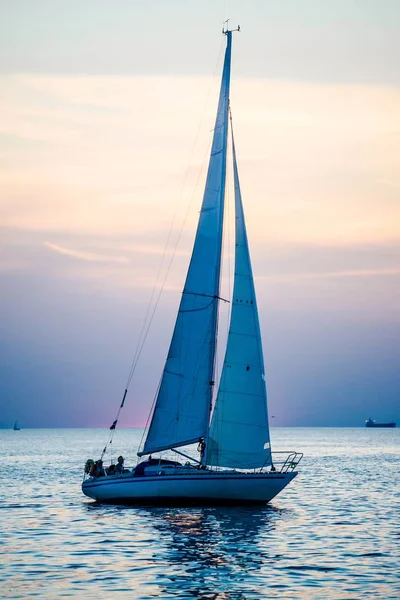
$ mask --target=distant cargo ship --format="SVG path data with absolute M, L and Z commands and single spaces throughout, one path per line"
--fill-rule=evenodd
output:
M 365 426 L 369 428 L 393 428 L 397 427 L 395 422 L 383 423 L 378 423 L 374 420 L 370 418 L 365 422 Z

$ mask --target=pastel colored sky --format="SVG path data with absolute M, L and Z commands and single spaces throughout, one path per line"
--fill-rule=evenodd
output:
M 225 40 L 219 31 L 226 15 L 243 28 L 234 36 L 231 95 L 239 166 L 254 267 L 264 345 L 270 410 L 275 425 L 361 425 L 366 418 L 400 420 L 400 74 L 400 3 L 395 0 L 280 1 L 113 1 L 0 0 L 0 355 L 0 424 L 9 425 L 18 418 L 23 426 L 107 426 L 114 420 L 172 223 L 161 280 L 179 237 L 176 254 L 121 417 L 121 425 L 144 425 L 161 374 L 190 254 L 203 188 L 214 119 Z M 226 226 L 223 292 L 229 295 L 233 232 L 231 224 Z M 227 311 L 222 309 L 221 346 L 226 335 Z M 228 186 L 228 213 L 232 218 L 232 186 Z

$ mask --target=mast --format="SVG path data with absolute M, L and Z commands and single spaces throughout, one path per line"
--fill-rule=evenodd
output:
M 221 263 L 226 170 L 231 54 L 231 31 L 222 31 L 227 36 L 227 40 L 217 114 L 204 195 L 192 254 L 173 334 L 148 433 L 143 450 L 137 454 L 140 456 L 154 452 L 199 442 L 206 437 L 209 425 L 213 389 Z
M 257 468 L 271 464 L 271 456 L 265 376 L 261 337 L 255 291 L 238 171 L 233 131 L 231 126 L 233 157 L 235 200 L 235 268 L 231 315 L 227 346 L 216 403 L 210 426 L 206 461 L 208 465 L 243 468 Z

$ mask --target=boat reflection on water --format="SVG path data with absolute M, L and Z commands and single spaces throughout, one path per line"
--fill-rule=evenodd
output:
M 284 587 L 282 580 L 270 579 L 269 575 L 285 551 L 285 542 L 277 555 L 276 532 L 287 526 L 283 523 L 292 518 L 292 510 L 280 509 L 270 505 L 261 506 L 175 507 L 145 506 L 140 507 L 106 506 L 99 503 L 85 503 L 84 508 L 95 516 L 96 527 L 86 539 L 85 554 L 97 556 L 97 568 L 101 567 L 102 577 L 117 580 L 120 587 L 126 589 L 126 598 L 194 598 L 202 600 L 241 600 L 263 596 L 267 587 Z M 102 549 L 100 559 L 98 553 L 99 543 Z
M 165 556 L 166 571 L 163 583 L 159 582 L 161 595 L 167 595 L 178 591 L 203 600 L 237 600 L 248 597 L 238 590 L 238 584 L 241 579 L 243 592 L 256 592 L 254 585 L 254 574 L 259 570 L 266 559 L 265 553 L 266 549 L 259 541 L 260 532 L 264 535 L 274 528 L 277 521 L 281 519 L 282 511 L 271 506 L 264 507 L 248 507 L 236 508 L 230 507 L 179 509 L 147 509 L 152 526 L 158 531 Z M 246 583 L 247 575 L 252 572 L 252 585 L 250 590 Z M 232 581 L 235 581 L 235 591 L 232 591 Z M 157 560 L 161 558 L 158 553 Z

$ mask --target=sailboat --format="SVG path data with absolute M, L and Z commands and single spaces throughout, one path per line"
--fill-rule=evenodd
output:
M 116 474 L 114 470 L 104 469 L 102 461 L 97 466 L 88 461 L 82 486 L 83 494 L 100 502 L 117 503 L 266 503 L 277 495 L 297 474 L 296 468 L 302 457 L 300 452 L 272 453 L 270 441 L 265 375 L 260 328 L 239 178 L 229 99 L 231 62 L 232 30 L 223 28 L 227 41 L 217 113 L 205 189 L 191 258 L 170 345 L 145 443 L 137 456 L 145 458 L 135 468 Z M 230 126 L 231 130 L 235 203 L 235 268 L 229 332 L 219 387 L 213 407 L 215 381 L 220 282 L 228 137 Z M 162 458 L 160 452 L 171 451 L 188 459 L 185 463 Z M 199 456 L 195 459 L 181 449 L 197 443 Z
M 15 431 L 19 431 L 20 429 L 19 424 L 18 426 L 18 421 L 16 420 L 14 424 L 13 429 Z

